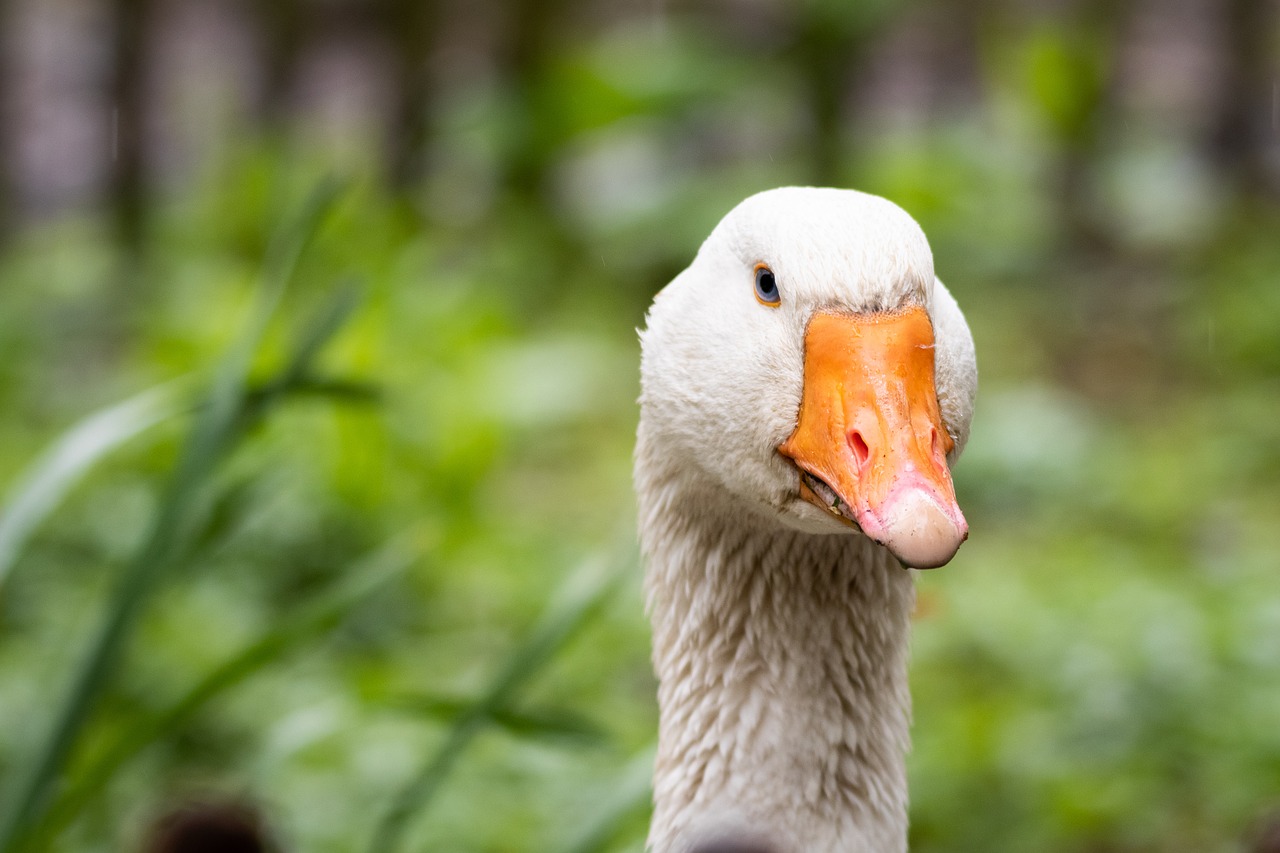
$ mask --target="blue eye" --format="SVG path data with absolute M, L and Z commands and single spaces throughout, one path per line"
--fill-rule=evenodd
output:
M 758 264 L 755 269 L 755 294 L 758 301 L 766 306 L 775 307 L 780 304 L 781 298 L 773 272 L 765 264 Z

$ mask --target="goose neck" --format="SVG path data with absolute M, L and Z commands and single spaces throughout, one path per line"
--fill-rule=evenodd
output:
M 659 681 L 660 728 L 650 849 L 657 853 L 683 853 L 701 840 L 730 835 L 762 841 L 781 853 L 840 851 L 890 852 L 906 850 L 905 754 L 909 744 L 910 701 L 906 670 L 913 587 L 910 575 L 883 548 L 858 535 L 812 535 L 788 529 L 751 509 L 725 506 L 725 499 L 670 485 L 641 494 L 641 534 L 648 557 L 646 592 L 654 633 L 653 661 Z

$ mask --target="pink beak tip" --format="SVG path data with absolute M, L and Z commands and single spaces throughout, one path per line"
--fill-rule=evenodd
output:
M 950 561 L 969 534 L 967 523 L 955 500 L 947 500 L 934 489 L 913 484 L 894 489 L 878 512 L 865 511 L 864 531 L 883 544 L 906 566 L 920 569 L 940 567 Z

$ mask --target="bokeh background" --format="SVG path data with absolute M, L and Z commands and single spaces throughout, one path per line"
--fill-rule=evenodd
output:
M 638 327 L 648 302 L 733 204 L 753 191 L 794 182 L 856 187 L 892 198 L 920 221 L 977 340 L 982 383 L 972 441 L 954 476 L 973 534 L 948 569 L 920 576 L 914 662 L 913 851 L 1264 851 L 1280 804 L 1280 5 L 1272 0 L 1040 0 L 1029 2 L 770 0 L 0 0 L 0 724 L 0 851 L 157 849 L 184 813 L 263 825 L 284 851 L 640 851 L 656 712 L 633 537 L 629 457 L 636 414 Z

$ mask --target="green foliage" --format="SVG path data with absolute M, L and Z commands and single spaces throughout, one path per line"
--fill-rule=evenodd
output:
M 107 453 L 156 424 L 176 414 L 181 408 L 178 385 L 168 384 L 142 393 L 89 415 L 62 434 L 49 449 L 24 473 L 4 504 L 6 512 L 0 520 L 0 588 L 31 534 L 84 474 Z
M 419 554 L 404 536 L 381 549 L 351 568 L 349 576 L 341 578 L 326 590 L 294 611 L 224 663 L 213 669 L 171 705 L 153 714 L 139 718 L 93 765 L 77 773 L 75 781 L 58 800 L 52 814 L 40 828 L 38 835 L 42 840 L 55 836 L 65 823 L 81 812 L 104 788 L 120 767 L 148 746 L 172 736 L 207 704 L 305 642 L 314 642 L 317 635 L 331 629 L 359 602 L 401 574 Z
M 434 759 L 415 772 L 397 763 L 415 751 L 433 755 L 432 732 L 445 728 L 446 757 L 487 728 L 516 735 L 531 758 L 590 745 L 593 771 L 608 780 L 618 760 L 653 737 L 640 614 L 602 634 L 635 652 L 617 725 L 598 729 L 575 710 L 594 687 L 554 673 L 542 681 L 564 694 L 511 704 L 513 688 L 547 664 L 621 577 L 636 579 L 634 558 L 615 562 L 610 581 L 552 611 L 486 694 L 466 678 L 470 666 L 504 647 L 492 624 L 523 624 L 547 599 L 544 583 L 577 555 L 573 544 L 535 518 L 547 471 L 572 454 L 584 459 L 560 524 L 596 518 L 611 530 L 628 505 L 624 490 L 603 502 L 590 491 L 598 477 L 626 483 L 625 405 L 632 393 L 615 382 L 633 359 L 627 334 L 618 345 L 588 334 L 517 336 L 497 295 L 475 292 L 444 264 L 425 287 L 420 276 L 442 247 L 423 240 L 421 228 L 395 227 L 402 214 L 358 188 L 334 200 L 322 225 L 317 206 L 268 251 L 267 292 L 252 309 L 254 280 L 230 260 L 269 242 L 243 239 L 238 221 L 214 235 L 191 223 L 207 216 L 201 208 L 176 209 L 152 264 L 164 277 L 176 258 L 186 259 L 180 287 L 149 296 L 151 334 L 137 341 L 137 363 L 198 374 L 249 309 L 250 327 L 233 346 L 234 386 L 225 366 L 213 381 L 235 403 L 165 391 L 162 407 L 147 394 L 84 419 L 26 473 L 6 523 L 16 561 L 5 593 L 3 667 L 17 690 L 0 699 L 6 720 L 29 718 L 35 705 L 57 705 L 44 664 L 28 668 L 49 630 L 80 635 L 59 591 L 84 589 L 79 610 L 91 610 L 98 574 L 57 568 L 63 535 L 86 536 L 90 559 L 133 574 L 115 598 L 65 722 L 42 763 L 29 744 L 43 726 L 20 722 L 10 728 L 0 757 L 14 849 L 58 849 L 96 837 L 128 845 L 148 812 L 206 789 L 249 785 L 287 804 L 277 818 L 287 829 L 297 808 L 298 841 L 308 847 L 348 849 L 367 840 L 390 802 L 404 818 L 417 811 L 450 767 Z M 315 691 L 348 698 L 365 722 L 345 724 L 320 766 L 383 753 L 370 767 L 382 786 L 317 820 L 309 817 L 314 768 L 271 739 L 303 726 Z M 434 571 L 396 580 L 409 565 L 400 546 L 364 567 L 349 565 L 355 554 L 407 522 L 423 528 Z M 220 450 L 199 467 L 178 459 L 179 500 L 152 483 L 173 456 L 173 420 L 190 411 L 200 441 Z M 180 540 L 158 553 L 143 529 L 84 528 L 86 512 L 127 519 L 121 488 L 166 509 L 152 527 Z M 280 333 L 294 322 L 263 322 L 274 306 L 275 314 L 307 317 L 295 343 Z M 373 277 L 359 302 L 352 287 L 317 286 L 352 274 Z M 604 430 L 615 437 L 596 461 L 576 449 Z M 301 678 L 293 670 L 308 648 L 321 669 Z M 131 549 L 146 554 L 143 580 L 137 563 L 114 567 Z M 375 250 L 362 232 L 380 218 L 385 225 Z M 438 635 L 429 643 L 409 643 L 428 623 Z M 385 786 L 397 778 L 416 779 L 400 796 Z M 321 405 L 280 407 L 285 398 L 316 398 Z M 528 436 L 556 435 L 531 453 Z M 482 695 L 477 701 L 441 700 L 439 695 Z M 484 766 L 484 738 L 470 753 Z M 125 443 L 147 427 L 152 441 Z M 571 833 L 556 832 L 549 843 L 568 843 Z M 378 592 L 390 582 L 400 587 L 394 597 Z
M 286 230 L 270 251 L 261 303 L 242 338 L 218 368 L 165 492 L 151 532 L 124 574 L 107 607 L 102 626 L 90 644 L 84 662 L 76 672 L 66 699 L 55 709 L 52 729 L 23 772 L 17 773 L 0 826 L 0 852 L 14 849 L 47 809 L 47 799 L 103 687 L 147 597 L 159 576 L 180 555 L 195 524 L 199 492 L 219 459 L 233 445 L 245 422 L 258 415 L 272 399 L 292 390 L 292 385 L 309 372 L 315 351 L 334 328 L 329 321 L 306 336 L 286 371 L 268 386 L 269 392 L 261 398 L 249 394 L 245 373 L 266 324 L 292 275 L 298 258 L 334 192 L 331 187 L 322 187 L 311 201 L 298 224 Z
M 503 717 L 510 728 L 511 713 L 505 710 L 519 688 L 553 657 L 593 616 L 597 615 L 622 576 L 622 569 L 634 569 L 635 560 L 627 559 L 606 573 L 593 561 L 569 578 L 557 604 L 543 617 L 528 640 L 509 657 L 508 661 L 478 699 L 452 721 L 447 737 L 426 763 L 393 800 L 391 807 L 378 826 L 369 847 L 370 851 L 393 851 L 401 848 L 409 819 L 424 808 L 443 783 L 466 747 L 482 728 Z
M 1079 140 L 1089 133 L 1108 78 L 1103 40 L 1098 33 L 1060 28 L 1046 28 L 1027 41 L 1024 48 L 1025 54 L 1019 64 L 1027 70 L 1027 84 L 1032 100 L 1054 133 L 1068 140 Z

